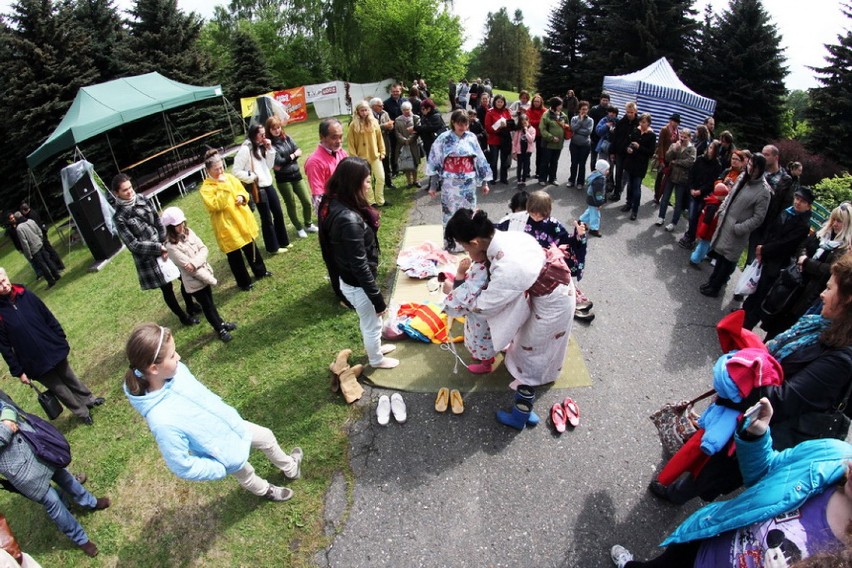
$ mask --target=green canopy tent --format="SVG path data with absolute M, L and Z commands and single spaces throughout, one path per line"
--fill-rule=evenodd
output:
M 28 167 L 33 169 L 54 155 L 73 148 L 79 143 L 114 128 L 150 115 L 213 97 L 222 97 L 221 85 L 207 86 L 192 86 L 174 81 L 155 72 L 146 74 L 114 80 L 99 84 L 81 88 L 65 116 L 54 131 L 41 146 L 27 156 Z M 227 100 L 223 98 L 227 110 Z

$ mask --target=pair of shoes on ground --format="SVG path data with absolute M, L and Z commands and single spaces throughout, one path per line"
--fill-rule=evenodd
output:
M 533 405 L 535 398 L 535 390 L 532 386 L 520 383 L 515 387 L 510 386 L 510 388 L 516 388 L 514 395 L 514 404 L 510 411 L 500 410 L 496 411 L 496 417 L 497 421 L 504 425 L 509 426 L 518 430 L 522 430 L 528 426 L 535 426 L 539 424 L 540 420 L 539 416 L 533 411 Z
M 579 408 L 574 400 L 567 396 L 562 403 L 556 403 L 551 407 L 550 414 L 550 421 L 557 433 L 564 433 L 568 424 L 573 428 L 579 426 L 580 416 Z
M 393 393 L 390 398 L 386 395 L 380 396 L 377 406 L 376 412 L 378 424 L 386 427 L 390 420 L 390 415 L 393 414 L 395 420 L 401 424 L 407 421 L 407 409 L 404 401 L 402 397 L 399 393 Z
M 589 300 L 578 303 L 575 308 L 574 317 L 576 320 L 588 323 L 592 322 L 596 316 L 592 310 L 593 306 L 593 302 Z
M 391 369 L 397 367 L 399 364 L 399 360 L 394 358 L 388 357 L 384 357 L 379 363 L 375 365 L 370 365 L 376 369 Z M 382 355 L 386 355 L 394 351 L 397 347 L 393 344 L 385 344 L 381 346 L 381 351 Z
M 219 339 L 225 343 L 230 342 L 233 338 L 230 332 L 237 329 L 237 324 L 233 322 L 224 322 L 218 332 Z
M 464 413 L 464 404 L 462 396 L 459 390 L 455 389 L 451 390 L 443 386 L 438 392 L 435 402 L 435 411 L 441 413 L 445 412 L 449 408 L 451 409 L 452 413 L 458 415 Z

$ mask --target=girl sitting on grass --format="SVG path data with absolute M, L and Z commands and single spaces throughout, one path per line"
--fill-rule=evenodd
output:
M 163 213 L 161 219 L 166 231 L 166 249 L 180 271 L 183 284 L 190 295 L 200 304 L 205 317 L 223 342 L 229 342 L 232 338 L 230 332 L 236 329 L 236 323 L 223 321 L 213 301 L 212 288 L 217 282 L 210 265 L 207 261 L 208 249 L 197 235 L 187 226 L 185 215 L 179 207 L 169 207 Z
M 292 448 L 290 456 L 282 450 L 271 430 L 243 419 L 236 410 L 198 381 L 181 361 L 170 330 L 154 323 L 144 323 L 135 328 L 127 342 L 126 353 L 130 366 L 125 376 L 124 391 L 131 404 L 145 419 L 159 446 L 168 467 L 180 478 L 195 481 L 218 480 L 231 473 L 243 488 L 256 495 L 272 501 L 286 501 L 294 497 L 291 489 L 273 485 L 257 475 L 248 460 L 251 448 L 260 449 L 288 480 L 299 479 L 303 453 L 301 447 Z

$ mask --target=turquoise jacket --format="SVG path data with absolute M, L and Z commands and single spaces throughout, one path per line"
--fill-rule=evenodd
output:
M 714 537 L 722 533 L 767 520 L 801 506 L 806 500 L 830 487 L 841 479 L 845 472 L 844 460 L 852 458 L 852 445 L 840 440 L 830 439 L 810 440 L 782 452 L 774 451 L 771 446 L 771 434 L 766 434 L 754 441 L 745 441 L 737 437 L 737 456 L 747 489 L 732 500 L 712 503 L 698 510 L 683 522 L 660 546 Z
M 179 362 L 174 378 L 167 382 L 162 389 L 139 396 L 133 396 L 124 385 L 125 394 L 133 407 L 145 418 L 152 433 L 170 470 L 183 479 L 199 481 L 220 479 L 241 469 L 247 462 L 250 450 L 251 436 L 238 412 L 197 380 L 183 363 Z

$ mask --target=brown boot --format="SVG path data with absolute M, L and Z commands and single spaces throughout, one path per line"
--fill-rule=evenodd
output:
M 98 549 L 96 545 L 91 541 L 87 541 L 87 542 L 79 546 L 88 557 L 94 557 L 98 555 Z
M 363 395 L 364 389 L 357 380 L 363 369 L 363 365 L 358 364 L 344 371 L 340 376 L 340 389 L 347 403 L 352 403 L 360 399 Z
M 336 357 L 335 361 L 329 365 L 329 370 L 335 375 L 339 375 L 349 368 L 348 359 L 352 352 L 351 349 L 344 349 L 339 352 Z

